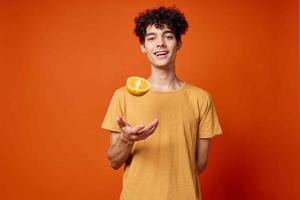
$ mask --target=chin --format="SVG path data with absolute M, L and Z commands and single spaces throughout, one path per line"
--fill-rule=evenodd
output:
M 165 67 L 171 64 L 169 63 L 171 62 L 165 61 L 161 61 L 163 62 L 154 62 L 150 63 L 154 66 L 159 67 Z
M 159 64 L 154 64 L 153 67 L 161 69 L 165 69 L 169 68 L 169 65 L 168 64 L 162 65 L 164 64 L 161 64 L 157 65 Z

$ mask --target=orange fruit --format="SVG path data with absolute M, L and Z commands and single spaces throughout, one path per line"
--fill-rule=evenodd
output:
M 132 94 L 138 96 L 140 96 L 144 94 L 150 89 L 150 85 L 149 81 L 141 77 L 136 76 L 132 76 L 127 79 L 126 84 L 128 91 Z

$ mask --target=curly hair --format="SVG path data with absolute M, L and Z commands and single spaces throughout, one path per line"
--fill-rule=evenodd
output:
M 144 44 L 145 40 L 146 29 L 148 25 L 153 25 L 157 28 L 163 29 L 164 25 L 166 25 L 175 35 L 177 42 L 181 42 L 181 35 L 186 33 L 187 30 L 189 25 L 183 13 L 178 10 L 175 6 L 169 7 L 159 6 L 161 7 L 151 9 L 147 9 L 143 12 L 140 12 L 137 17 L 134 18 L 135 25 L 134 32 L 135 34 L 139 39 L 140 44 Z

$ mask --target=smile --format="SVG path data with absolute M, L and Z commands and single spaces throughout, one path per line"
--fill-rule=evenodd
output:
M 155 52 L 154 55 L 158 58 L 162 59 L 167 58 L 167 56 L 169 52 L 167 51 L 157 51 L 159 52 Z

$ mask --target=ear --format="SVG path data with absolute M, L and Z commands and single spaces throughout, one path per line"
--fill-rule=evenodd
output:
M 142 53 L 146 53 L 146 50 L 144 44 L 141 44 L 140 46 Z

